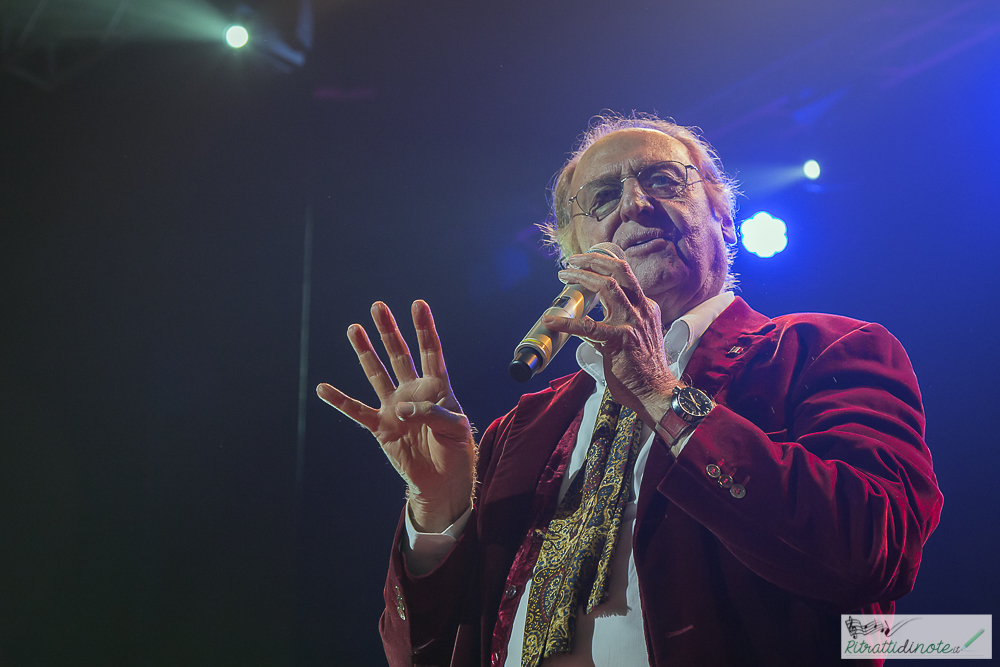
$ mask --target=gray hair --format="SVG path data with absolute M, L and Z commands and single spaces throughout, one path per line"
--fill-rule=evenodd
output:
M 712 211 L 733 222 L 736 211 L 736 198 L 740 194 L 736 180 L 726 175 L 720 159 L 709 143 L 702 137 L 698 128 L 681 126 L 669 119 L 660 119 L 657 115 L 633 112 L 628 116 L 612 112 L 596 116 L 592 119 L 588 128 L 579 139 L 569 159 L 553 178 L 554 186 L 550 188 L 550 216 L 540 227 L 546 238 L 546 243 L 558 250 L 560 262 L 571 255 L 583 252 L 582 248 L 575 247 L 575 242 L 570 233 L 569 190 L 575 169 L 583 154 L 600 139 L 616 131 L 627 129 L 648 129 L 660 132 L 678 140 L 687 148 L 703 180 Z M 727 289 L 736 285 L 736 278 L 731 269 L 736 250 L 735 244 L 727 244 Z

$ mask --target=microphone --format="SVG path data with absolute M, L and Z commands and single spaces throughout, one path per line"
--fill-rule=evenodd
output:
M 514 357 L 509 366 L 509 371 L 512 378 L 521 383 L 526 382 L 544 369 L 558 352 L 569 337 L 568 333 L 551 331 L 543 325 L 540 318 L 515 349 Z M 588 290 L 577 284 L 568 284 L 543 314 L 578 319 L 584 317 L 594 306 L 597 294 Z M 625 256 L 622 248 L 612 242 L 603 242 L 593 246 L 586 252 L 600 254 L 624 260 Z

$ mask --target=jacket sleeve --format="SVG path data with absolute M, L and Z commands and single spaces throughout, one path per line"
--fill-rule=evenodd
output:
M 477 502 L 482 496 L 483 467 L 488 462 L 501 425 L 509 416 L 495 421 L 484 434 L 477 447 L 477 477 L 474 507 L 464 530 L 453 547 L 438 566 L 424 575 L 412 575 L 407 569 L 401 545 L 407 538 L 402 512 L 396 531 L 390 557 L 389 569 L 384 591 L 385 607 L 380 620 L 380 630 L 387 659 L 391 667 L 434 665 L 449 665 L 456 646 L 456 637 L 461 623 L 477 623 L 480 614 L 478 608 L 478 589 L 469 583 L 478 581 L 479 555 Z
M 670 464 L 657 490 L 715 534 L 731 553 L 759 576 L 797 595 L 825 601 L 847 610 L 900 597 L 912 589 L 924 542 L 937 525 L 943 501 L 924 439 L 924 416 L 917 382 L 904 349 L 881 325 L 861 324 L 827 339 L 790 327 L 762 358 L 752 360 L 728 390 L 727 405 L 718 405 L 699 425 L 678 458 Z

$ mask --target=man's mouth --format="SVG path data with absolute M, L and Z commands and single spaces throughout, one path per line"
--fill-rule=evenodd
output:
M 653 235 L 649 236 L 645 236 L 627 241 L 627 244 L 623 246 L 624 250 L 629 253 L 635 253 L 640 252 L 644 249 L 659 241 L 666 242 L 666 239 L 659 235 Z

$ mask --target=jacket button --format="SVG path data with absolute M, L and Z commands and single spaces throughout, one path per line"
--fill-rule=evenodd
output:
M 714 464 L 708 464 L 705 469 L 708 476 L 714 479 L 719 478 L 721 474 L 721 469 L 718 465 Z
M 739 484 L 735 484 L 730 488 L 730 492 L 733 497 L 739 499 L 743 498 L 746 494 L 746 491 L 743 485 Z
M 509 585 L 504 592 L 505 597 L 509 599 L 514 597 L 517 593 L 517 587 L 513 585 Z
M 729 475 L 724 475 L 718 479 L 718 484 L 723 488 L 728 489 L 733 486 L 733 478 Z

